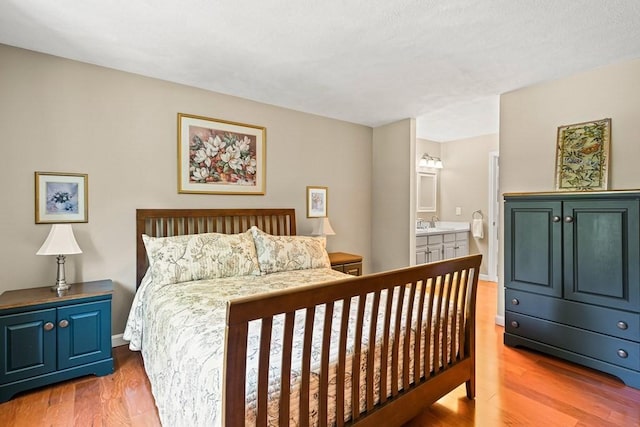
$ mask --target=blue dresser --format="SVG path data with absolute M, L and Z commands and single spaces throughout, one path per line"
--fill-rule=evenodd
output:
M 8 291 L 0 296 L 0 402 L 5 402 L 19 392 L 89 374 L 100 376 L 112 373 L 114 369 L 111 347 L 111 304 L 113 287 L 111 279 L 73 284 L 70 290 L 59 296 L 48 287 Z
M 607 192 L 505 194 L 504 241 L 505 325 L 504 343 L 508 345 L 528 347 L 617 376 L 629 386 L 640 388 L 640 191 L 613 191 Z

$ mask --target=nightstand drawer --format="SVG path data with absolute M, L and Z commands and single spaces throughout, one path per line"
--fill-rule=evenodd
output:
M 338 271 L 356 276 L 362 275 L 362 256 L 358 255 L 340 252 L 328 253 L 332 269 Z
M 352 275 L 356 276 L 360 276 L 362 273 L 362 263 L 348 263 L 350 264 L 345 264 L 344 263 L 342 272 Z

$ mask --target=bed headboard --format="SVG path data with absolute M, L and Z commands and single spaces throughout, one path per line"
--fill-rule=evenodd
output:
M 235 234 L 245 232 L 254 225 L 266 232 L 273 235 L 296 235 L 295 209 L 289 208 L 275 209 L 267 208 L 265 209 L 136 209 L 136 287 L 138 287 L 148 267 L 148 262 L 142 237 L 143 233 L 153 237 L 162 237 L 213 232 L 227 234 Z

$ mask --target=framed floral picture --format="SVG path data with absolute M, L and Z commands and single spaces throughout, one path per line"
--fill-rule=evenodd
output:
M 575 191 L 608 190 L 608 182 L 609 151 L 611 135 L 611 119 L 607 118 L 599 120 L 563 126 L 558 127 L 556 163 L 556 191 Z
M 328 187 L 323 187 L 307 186 L 307 217 L 310 218 L 323 217 L 327 217 L 328 207 Z
M 265 182 L 266 128 L 252 125 L 198 116 L 178 113 L 178 193 L 210 194 L 265 195 Z
M 88 174 L 67 173 L 35 172 L 35 224 L 50 223 L 76 223 L 88 222 Z

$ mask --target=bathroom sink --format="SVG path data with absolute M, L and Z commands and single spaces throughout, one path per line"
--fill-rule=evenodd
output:
M 433 228 L 417 228 L 416 230 L 416 234 L 418 235 L 431 234 L 447 232 L 456 230 L 454 228 L 444 227 L 437 227 Z

